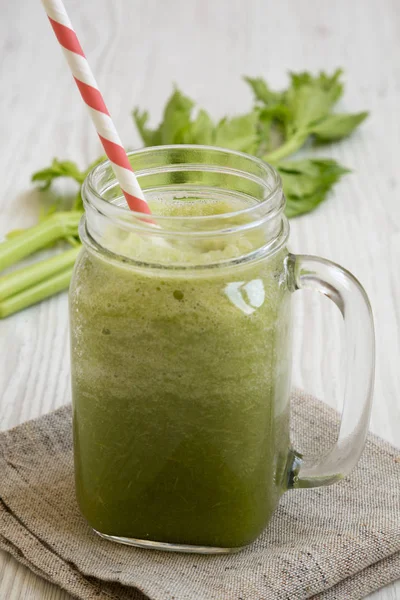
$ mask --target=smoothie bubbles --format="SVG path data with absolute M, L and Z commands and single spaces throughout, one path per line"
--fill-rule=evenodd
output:
M 70 293 L 71 351 L 75 471 L 78 506 L 89 525 L 101 536 L 121 543 L 160 549 L 209 553 L 234 552 L 251 543 L 267 525 L 282 493 L 291 488 L 324 485 L 336 482 L 352 469 L 362 450 L 368 425 L 373 379 L 374 345 L 372 317 L 368 300 L 360 284 L 346 270 L 321 258 L 291 255 L 286 248 L 288 232 L 281 181 L 275 169 L 260 160 L 237 152 L 205 146 L 165 146 L 129 153 L 127 160 L 135 170 L 141 203 L 127 207 L 127 192 L 122 174 L 132 169 L 113 165 L 114 154 L 93 169 L 82 186 L 85 215 L 80 227 L 83 248 L 76 262 Z M 344 315 L 347 364 L 345 408 L 338 440 L 333 449 L 316 463 L 306 461 L 291 448 L 289 431 L 291 352 L 291 295 L 300 288 L 314 289 L 332 298 Z

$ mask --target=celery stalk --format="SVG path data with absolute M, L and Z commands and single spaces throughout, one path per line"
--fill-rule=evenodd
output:
M 71 267 L 23 291 L 0 302 L 0 318 L 4 318 L 16 312 L 24 309 L 44 299 L 68 288 L 72 276 L 73 268 Z
M 0 302 L 28 288 L 33 286 L 42 281 L 69 267 L 73 266 L 81 246 L 77 246 L 67 251 L 47 259 L 18 270 L 4 276 L 0 277 Z
M 55 213 L 46 219 L 17 236 L 0 243 L 0 271 L 15 263 L 38 250 L 59 239 L 77 235 L 79 222 L 82 215 L 81 211 L 73 211 L 69 212 L 61 212 Z

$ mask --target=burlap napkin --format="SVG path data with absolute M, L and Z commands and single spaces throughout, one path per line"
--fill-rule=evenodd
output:
M 158 600 L 255 600 L 320 598 L 326 600 L 350 600 L 363 598 L 370 592 L 400 577 L 400 451 L 370 434 L 359 464 L 351 475 L 335 486 L 288 492 L 282 499 L 269 527 L 253 545 L 239 554 L 220 556 L 206 556 L 166 553 L 136 549 L 101 540 L 93 533 L 79 514 L 74 495 L 71 436 L 71 408 L 65 407 L 53 413 L 0 435 L 0 546 L 33 571 L 81 599 Z M 293 431 L 302 438 L 303 451 L 320 452 L 321 445 L 334 441 L 337 422 L 336 413 L 309 396 L 297 391 L 293 397 Z

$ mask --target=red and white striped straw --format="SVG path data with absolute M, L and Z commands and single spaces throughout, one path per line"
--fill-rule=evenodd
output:
M 75 32 L 63 4 L 62 0 L 41 0 L 55 34 L 61 46 L 81 95 L 86 105 L 106 154 L 111 163 L 113 170 L 128 204 L 131 210 L 147 214 L 151 212 L 133 171 L 127 155 L 104 101 Z

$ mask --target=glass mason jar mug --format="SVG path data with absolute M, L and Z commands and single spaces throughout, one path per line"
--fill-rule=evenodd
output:
M 288 226 L 284 213 L 284 199 L 280 178 L 272 167 L 253 157 L 222 149 L 197 146 L 167 146 L 131 152 L 130 159 L 153 212 L 150 218 L 128 210 L 108 161 L 95 167 L 84 182 L 83 196 L 86 212 L 80 231 L 84 247 L 76 263 L 70 294 L 74 445 L 77 499 L 82 513 L 94 531 L 111 540 L 143 547 L 208 553 L 236 551 L 253 541 L 265 528 L 283 492 L 294 487 L 310 487 L 335 483 L 351 470 L 359 458 L 367 431 L 373 383 L 374 341 L 371 311 L 365 292 L 352 275 L 333 263 L 316 257 L 291 255 L 287 250 Z M 291 362 L 291 293 L 304 288 L 317 290 L 335 301 L 344 316 L 347 357 L 346 394 L 340 431 L 336 445 L 317 463 L 308 463 L 292 450 L 289 435 L 289 401 Z

